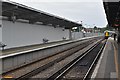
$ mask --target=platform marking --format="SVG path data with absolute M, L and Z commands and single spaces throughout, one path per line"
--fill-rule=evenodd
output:
M 5 76 L 2 78 L 7 79 L 14 78 L 11 76 Z
M 105 49 L 106 49 L 108 45 L 108 40 L 107 42 L 102 53 L 98 62 L 95 68 L 91 77 L 91 80 L 94 80 L 96 77 L 101 63 L 104 55 Z
M 114 52 L 115 64 L 116 68 L 115 66 L 116 70 L 117 78 L 118 76 L 118 65 L 117 60 L 118 62 L 117 53 L 117 49 L 116 49 L 114 44 L 113 43 Z

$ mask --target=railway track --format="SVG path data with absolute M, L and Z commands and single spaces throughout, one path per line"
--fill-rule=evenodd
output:
M 106 40 L 105 40 L 100 43 L 100 44 L 95 46 L 88 51 L 82 56 L 75 61 L 76 62 L 71 63 L 69 67 L 66 68 L 63 72 L 58 75 L 55 74 L 51 76 L 48 80 L 52 79 L 53 80 L 67 80 L 65 79 L 69 80 L 73 79 L 71 80 L 83 80 L 90 79 L 93 69 L 94 69 L 97 62 L 100 56 L 100 55 L 102 52 L 106 43 Z
M 79 80 L 81 79 L 84 80 L 87 78 L 88 78 L 88 76 L 91 70 L 98 58 L 104 47 L 106 41 L 101 40 L 101 41 L 98 42 L 89 49 L 82 54 L 78 56 L 77 54 L 77 52 L 74 56 L 76 55 L 77 55 L 77 57 L 73 57 L 73 56 L 69 57 L 61 61 L 50 67 L 49 67 L 43 71 L 38 74 L 31 77 L 32 78 L 36 78 L 48 80 L 57 80 L 62 79 L 64 80 L 69 79 L 67 80 L 72 79 L 76 80 L 76 78 Z M 75 71 L 73 71 L 76 65 L 80 64 L 78 65 L 80 65 L 79 68 L 79 70 L 75 72 L 78 72 L 81 74 L 77 74 L 80 76 L 78 77 L 75 76 L 74 78 L 69 77 L 69 74 L 72 74 L 68 72 L 73 72 Z M 74 74 L 76 73 L 72 73 Z
M 93 39 L 89 40 L 81 41 L 81 44 L 80 44 L 69 49 L 56 54 L 45 58 L 41 60 L 35 62 L 28 65 L 23 66 L 17 69 L 10 71 L 6 73 L 4 73 L 2 74 L 3 78 L 5 78 L 9 77 L 18 79 L 27 78 L 31 77 L 39 73 L 40 72 L 45 70 L 46 68 L 51 66 L 54 65 L 54 64 L 59 62 L 67 57 L 73 55 L 71 54 L 75 53 L 89 45 L 97 40 L 98 39 L 95 39 L 91 40 Z

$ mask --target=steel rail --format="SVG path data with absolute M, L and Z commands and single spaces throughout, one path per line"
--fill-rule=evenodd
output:
M 99 51 L 97 55 L 91 65 L 83 79 L 84 80 L 86 80 L 88 77 L 94 65 L 97 61 L 99 58 L 99 57 L 103 50 L 106 44 L 106 41 L 108 40 L 106 40 L 102 47 Z
M 79 56 L 67 65 L 54 74 L 47 79 L 48 80 L 58 80 L 59 79 L 69 70 L 82 59 L 95 48 L 104 40 L 102 40 L 100 41 L 94 45 L 88 50 L 83 53 L 84 54 Z

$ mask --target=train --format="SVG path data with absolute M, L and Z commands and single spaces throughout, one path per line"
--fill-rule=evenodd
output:
M 104 30 L 104 38 L 107 39 L 110 37 L 114 37 L 115 33 L 116 35 L 115 31 L 110 31 L 106 30 L 105 32 Z

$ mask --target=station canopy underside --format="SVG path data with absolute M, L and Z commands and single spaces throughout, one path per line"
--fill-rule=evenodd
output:
M 72 28 L 73 27 L 81 26 L 81 24 L 68 20 L 64 18 L 59 17 L 45 12 L 38 10 L 32 8 L 24 5 L 9 1 L 2 1 L 2 16 L 8 17 L 8 21 L 9 20 L 14 16 L 16 20 L 19 19 L 28 20 L 29 22 L 29 23 L 33 24 L 37 22 L 42 22 L 43 25 L 47 25 L 49 24 L 53 26 L 57 26 L 62 27 L 68 29 Z
M 120 26 L 120 0 L 103 0 L 104 7 L 106 15 L 108 22 L 109 26 L 113 27 L 117 27 L 116 28 Z

